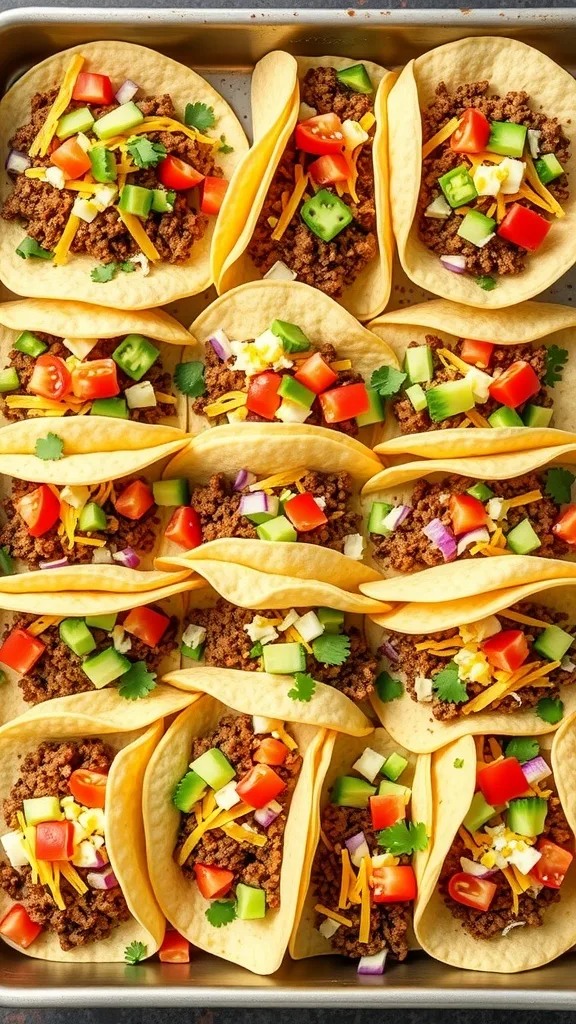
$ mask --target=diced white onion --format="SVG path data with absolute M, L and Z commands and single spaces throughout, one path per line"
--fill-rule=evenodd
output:
M 278 259 L 266 273 L 264 276 L 264 280 L 285 281 L 294 281 L 297 277 L 297 273 L 293 271 L 282 261 Z
M 312 610 L 297 618 L 294 625 L 303 640 L 309 643 L 324 633 L 324 627 L 318 618 L 317 614 Z
M 151 408 L 157 406 L 157 399 L 152 385 L 150 381 L 142 381 L 127 388 L 124 393 L 127 403 L 129 409 Z
M 240 802 L 241 799 L 236 790 L 236 782 L 232 780 L 215 792 L 214 796 L 217 806 L 225 810 L 229 810 L 230 809 Z
M 359 534 L 345 535 L 343 547 L 343 554 L 355 560 L 361 560 L 363 556 L 364 544 L 364 538 Z
M 386 759 L 384 756 L 367 746 L 362 754 L 353 765 L 353 769 L 366 778 L 371 784 L 376 776 L 380 771 Z
M 205 640 L 207 631 L 205 627 L 193 624 L 189 624 L 183 634 L 182 639 L 183 642 L 188 648 L 195 649 L 201 645 Z

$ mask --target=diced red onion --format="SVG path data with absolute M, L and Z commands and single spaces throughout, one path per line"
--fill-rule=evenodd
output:
M 89 872 L 86 877 L 86 881 L 91 888 L 101 890 L 108 890 L 116 888 L 119 884 L 110 864 L 106 869 L 101 872 Z
M 529 784 L 538 783 L 552 774 L 552 770 L 544 759 L 539 755 L 529 761 L 521 765 L 522 771 L 526 779 Z
M 26 154 L 16 150 L 10 150 L 7 157 L 5 165 L 6 169 L 14 173 L 20 174 L 31 167 L 32 161 Z
M 256 475 L 244 469 L 240 469 L 238 472 L 233 484 L 233 489 L 236 491 L 241 491 L 246 487 L 256 482 L 257 478 Z
M 458 541 L 457 546 L 457 555 L 460 556 L 471 544 L 479 542 L 489 542 L 489 533 L 486 527 L 480 527 L 463 534 Z
M 363 858 L 370 855 L 370 853 L 365 836 L 364 832 L 362 831 L 346 840 L 345 844 L 350 854 L 351 861 L 356 867 L 360 866 Z
M 136 83 L 131 80 L 126 80 L 119 88 L 115 96 L 116 101 L 121 105 L 130 101 L 131 101 L 138 91 L 139 87 Z
M 224 331 L 219 329 L 210 336 L 208 340 L 220 360 L 226 362 L 232 355 L 232 350 L 230 341 Z
M 362 844 L 366 842 L 364 832 L 360 830 L 360 832 L 344 841 L 349 853 L 354 853 Z
M 360 959 L 358 964 L 357 973 L 360 975 L 372 976 L 377 975 L 381 975 L 384 973 L 387 954 L 387 950 L 385 949 L 377 953 L 369 956 L 365 956 Z
M 394 531 L 408 516 L 412 510 L 410 506 L 401 504 L 393 508 L 384 519 L 383 525 L 387 530 Z
M 94 869 L 97 868 L 103 868 L 108 862 L 100 850 L 95 848 L 89 841 L 82 841 L 76 848 L 72 861 L 75 866 Z
M 445 269 L 455 273 L 462 274 L 466 274 L 466 261 L 464 256 L 456 254 L 457 255 L 441 255 L 440 259 Z
M 113 560 L 126 567 L 133 569 L 137 568 L 140 563 L 140 559 L 132 547 L 128 547 L 112 554 Z
M 264 491 L 255 491 L 248 494 L 243 494 L 240 501 L 240 513 L 244 515 L 259 513 L 268 513 L 274 516 L 278 515 L 279 499 L 275 496 L 266 494 Z
M 389 640 L 385 640 L 380 647 L 380 652 L 390 660 L 390 661 L 397 662 L 399 661 L 399 655 L 397 651 L 393 645 Z
M 65 567 L 68 563 L 68 557 L 64 557 L 59 559 L 51 561 L 45 561 L 39 562 L 39 569 L 52 569 Z
M 457 545 L 454 536 L 443 524 L 438 518 L 434 518 L 431 522 L 424 527 L 422 531 L 428 538 L 434 547 L 438 548 L 441 552 L 445 562 L 453 561 L 457 555 Z
M 460 859 L 461 870 L 465 873 L 478 878 L 486 878 L 492 876 L 497 873 L 498 869 L 490 869 L 479 863 L 475 862 L 470 859 L 462 856 Z
M 282 810 L 281 806 L 277 801 L 273 800 L 261 808 L 257 809 L 254 813 L 255 820 L 264 828 L 268 828 L 271 823 L 278 817 Z

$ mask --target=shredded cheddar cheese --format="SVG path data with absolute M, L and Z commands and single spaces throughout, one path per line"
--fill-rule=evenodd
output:
M 211 418 L 223 415 L 233 410 L 246 405 L 247 397 L 247 393 L 239 391 L 231 391 L 223 395 L 214 402 L 206 406 L 204 411 L 207 416 Z
M 54 255 L 53 262 L 54 266 L 61 266 L 66 265 L 70 248 L 81 222 L 80 218 L 71 213 L 61 236 L 53 251 Z
M 42 615 L 26 628 L 29 633 L 34 636 L 39 636 L 49 628 L 54 625 L 58 625 L 63 620 L 63 616 L 58 616 Z
M 321 904 L 316 904 L 314 908 L 317 912 L 322 914 L 326 917 L 338 923 L 347 926 L 352 926 L 352 921 L 345 917 L 327 908 Z
M 151 261 L 156 261 L 160 259 L 160 255 L 152 242 L 146 233 L 139 219 L 135 216 L 118 209 L 118 213 L 125 226 L 144 255 Z
M 85 62 L 85 58 L 80 54 L 75 54 L 71 61 L 65 73 L 57 95 L 40 130 L 30 146 L 29 153 L 31 157 L 46 155 L 51 142 L 57 128 L 59 119 L 63 115 L 70 103 L 77 78 Z
M 425 159 L 431 152 L 448 139 L 454 133 L 460 122 L 460 118 L 454 117 L 429 140 L 422 146 L 422 159 Z
M 297 181 L 278 222 L 271 235 L 271 238 L 276 241 L 281 239 L 297 209 L 306 189 L 308 182 L 308 175 L 304 174 Z M 296 169 L 301 166 L 297 164 Z

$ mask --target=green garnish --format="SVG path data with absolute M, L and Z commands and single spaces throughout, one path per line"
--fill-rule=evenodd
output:
M 382 397 L 389 397 L 398 393 L 407 377 L 407 374 L 390 366 L 382 366 L 371 373 L 370 386 Z
M 234 147 L 231 146 L 226 143 L 226 136 L 221 134 L 220 139 L 221 144 L 218 148 L 218 152 L 225 154 L 230 153 L 234 151 Z
M 538 717 L 549 724 L 556 724 L 563 718 L 564 708 L 563 702 L 559 699 L 554 699 L 545 697 L 540 699 L 538 703 L 536 712 Z
M 145 662 L 134 662 L 129 670 L 121 676 L 121 685 L 119 689 L 119 695 L 125 699 L 130 700 L 137 700 L 146 697 L 150 691 L 154 689 L 156 685 L 156 673 L 149 672 Z
M 134 941 L 128 946 L 127 946 L 124 952 L 125 961 L 127 964 L 134 965 L 140 962 L 147 954 L 147 945 L 139 941 Z
M 261 641 L 256 641 L 250 650 L 249 656 L 253 658 L 261 657 L 263 652 L 263 646 Z
M 555 383 L 561 381 L 564 369 L 564 366 L 568 359 L 568 351 L 556 345 L 552 345 L 547 349 L 546 356 L 546 370 L 544 378 L 544 383 L 550 387 L 554 387 Z
M 93 269 L 90 275 L 91 279 L 94 283 L 106 283 L 113 279 L 118 272 L 132 273 L 136 268 L 136 263 L 129 261 L 124 261 L 120 262 L 114 262 L 102 265 Z
M 475 279 L 476 284 L 483 290 L 487 291 L 491 291 L 497 287 L 497 283 L 496 279 L 489 275 L 481 275 Z
M 37 258 L 45 260 L 53 260 L 54 254 L 40 246 L 34 238 L 26 237 L 15 250 L 18 255 L 25 260 L 33 258 Z
M 526 737 L 515 737 L 506 744 L 505 753 L 505 757 L 515 757 L 521 763 L 526 763 L 539 755 L 539 743 L 537 739 Z
M 466 686 L 459 678 L 458 671 L 458 667 L 454 661 L 450 661 L 447 666 L 432 679 L 432 687 L 436 692 L 440 700 L 455 703 L 463 703 L 468 700 L 468 696 Z
M 402 682 L 398 679 L 394 679 L 387 671 L 382 671 L 378 676 L 375 682 L 375 686 L 380 700 L 384 703 L 390 702 L 402 696 L 404 689 Z
M 10 550 L 8 546 L 0 547 L 0 572 L 4 575 L 10 575 L 14 574 L 14 561 L 10 553 Z
M 176 364 L 174 374 L 174 383 L 177 389 L 182 393 L 191 397 L 199 397 L 205 394 L 206 388 L 204 377 L 204 364 L 197 361 Z
M 216 120 L 213 107 L 201 102 L 187 104 L 185 110 L 184 123 L 189 127 L 195 128 L 200 132 L 204 132 L 214 127 Z
M 63 456 L 64 440 L 56 434 L 50 432 L 43 438 L 38 438 L 35 444 L 35 456 L 44 461 L 59 461 Z
M 378 836 L 378 844 L 383 847 L 394 856 L 410 855 L 417 851 L 424 851 L 428 845 L 428 837 L 426 831 L 426 826 L 423 822 L 416 823 L 399 820 L 393 825 L 381 831 Z
M 571 500 L 571 488 L 576 478 L 576 476 L 568 470 L 561 467 L 552 467 L 547 471 L 546 478 L 546 486 L 545 491 L 554 501 L 557 505 L 568 504 Z
M 345 634 L 331 634 L 326 632 L 321 635 L 312 641 L 312 646 L 313 654 L 317 661 L 324 665 L 331 665 L 338 666 L 343 664 L 349 656 L 350 652 L 350 638 Z
M 165 147 L 161 143 L 151 142 L 145 134 L 140 136 L 136 135 L 129 138 L 126 144 L 126 148 L 137 167 L 145 169 L 156 166 L 160 160 L 166 157 L 167 152 Z
M 215 900 L 209 907 L 205 913 L 206 918 L 211 925 L 217 928 L 227 925 L 236 919 L 236 905 L 234 901 L 230 900 Z
M 312 677 L 306 673 L 298 672 L 294 674 L 295 686 L 289 690 L 287 695 L 291 699 L 305 702 L 309 702 L 314 694 L 316 684 Z
M 463 767 L 464 765 L 464 759 L 460 758 L 455 758 L 453 765 L 454 768 L 459 769 Z

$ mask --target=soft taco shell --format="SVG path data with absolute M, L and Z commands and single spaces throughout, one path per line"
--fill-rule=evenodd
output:
M 228 180 L 248 149 L 248 144 L 241 126 L 231 108 L 209 83 L 189 68 L 157 51 L 126 42 L 103 40 L 74 47 L 51 56 L 24 74 L 0 102 L 0 148 L 4 154 L 8 151 L 8 141 L 17 128 L 28 122 L 32 95 L 59 87 L 71 59 L 76 53 L 86 57 L 85 70 L 109 75 L 116 84 L 131 79 L 137 81 L 146 96 L 170 93 L 179 118 L 183 119 L 185 106 L 190 102 L 201 102 L 214 109 L 219 134 L 224 134 L 233 151 L 228 154 L 218 153 L 217 162 Z M 0 276 L 5 285 L 16 292 L 47 299 L 55 294 L 64 299 L 77 299 L 121 309 L 144 309 L 200 292 L 211 284 L 210 249 L 214 225 L 213 219 L 202 239 L 195 244 L 189 262 L 177 265 L 158 262 L 147 277 L 138 271 L 130 275 L 120 273 L 112 281 L 102 284 L 92 282 L 89 274 L 97 263 L 91 256 L 72 254 L 67 265 L 54 268 L 49 260 L 21 260 L 15 251 L 25 234 L 25 227 L 17 221 L 3 222 L 0 244 Z M 4 170 L 0 183 L 0 202 L 4 201 L 12 189 L 8 174 Z
M 400 261 L 409 278 L 416 284 L 437 295 L 472 306 L 496 309 L 524 301 L 545 290 L 573 265 L 576 258 L 574 223 L 576 196 L 573 192 L 563 206 L 565 217 L 555 219 L 552 228 L 537 254 L 527 257 L 526 268 L 521 274 L 500 276 L 493 291 L 483 291 L 472 276 L 449 273 L 443 268 L 438 255 L 429 250 L 418 237 L 416 214 L 422 171 L 422 135 L 421 112 L 434 100 L 436 87 L 443 81 L 450 92 L 467 82 L 488 80 L 490 92 L 503 96 L 509 91 L 526 91 L 533 106 L 558 119 L 572 146 L 566 170 L 571 175 L 576 167 L 576 126 L 573 115 L 576 98 L 576 84 L 572 76 L 544 54 L 520 41 L 500 36 L 477 36 L 452 42 L 429 51 L 406 65 L 389 97 L 390 181 L 392 217 Z
M 554 405 L 554 426 L 549 428 L 456 428 L 432 430 L 423 433 L 398 435 L 398 426 L 391 414 L 388 419 L 385 439 L 374 448 L 384 458 L 408 454 L 431 458 L 451 457 L 455 451 L 459 457 L 485 455 L 568 443 L 576 441 L 576 415 L 572 398 L 573 386 L 572 371 L 576 372 L 576 314 L 572 307 L 529 301 L 507 309 L 495 310 L 477 310 L 462 304 L 437 299 L 386 313 L 368 325 L 369 329 L 394 349 L 401 365 L 411 341 L 425 345 L 427 333 L 439 336 L 452 349 L 460 338 L 488 341 L 500 346 L 526 344 L 556 346 L 569 353 L 562 380 L 548 390 Z
M 292 708 L 291 731 L 303 757 L 302 768 L 293 794 L 284 837 L 282 863 L 280 874 L 280 909 L 268 911 L 265 919 L 253 921 L 234 921 L 225 928 L 216 929 L 207 922 L 205 912 L 208 905 L 195 884 L 185 878 L 173 857 L 181 815 L 172 802 L 174 787 L 187 770 L 193 738 L 211 732 L 225 713 L 262 714 L 262 707 L 259 692 L 243 694 L 237 707 L 230 707 L 209 696 L 203 696 L 173 722 L 149 763 L 144 782 L 143 808 L 150 879 L 157 899 L 169 922 L 196 946 L 259 974 L 272 974 L 280 965 L 288 943 L 296 912 L 298 888 L 294 880 L 299 879 L 305 863 L 306 836 L 311 817 L 317 768 L 326 734 L 323 730 L 298 723 L 298 708 Z
M 359 60 L 332 56 L 294 58 L 280 50 L 263 58 L 267 65 L 261 70 L 256 64 L 252 94 L 252 106 L 255 126 L 264 133 L 260 139 L 255 134 L 255 145 L 247 157 L 222 208 L 221 223 L 226 221 L 228 208 L 236 204 L 235 225 L 220 235 L 214 248 L 214 276 L 219 294 L 261 276 L 247 252 L 256 224 L 274 174 L 297 122 L 300 102 L 299 87 L 294 88 L 294 63 L 300 81 L 309 69 L 328 66 L 340 70 L 357 64 Z M 367 320 L 379 313 L 387 303 L 391 287 L 393 244 L 389 209 L 387 100 L 396 76 L 372 61 L 362 60 L 376 88 L 374 106 L 377 127 L 373 143 L 374 182 L 379 254 L 344 292 L 340 301 L 357 319 Z M 277 98 L 275 131 L 264 131 L 271 124 L 271 96 Z M 243 194 L 239 187 L 244 178 L 249 185 Z

